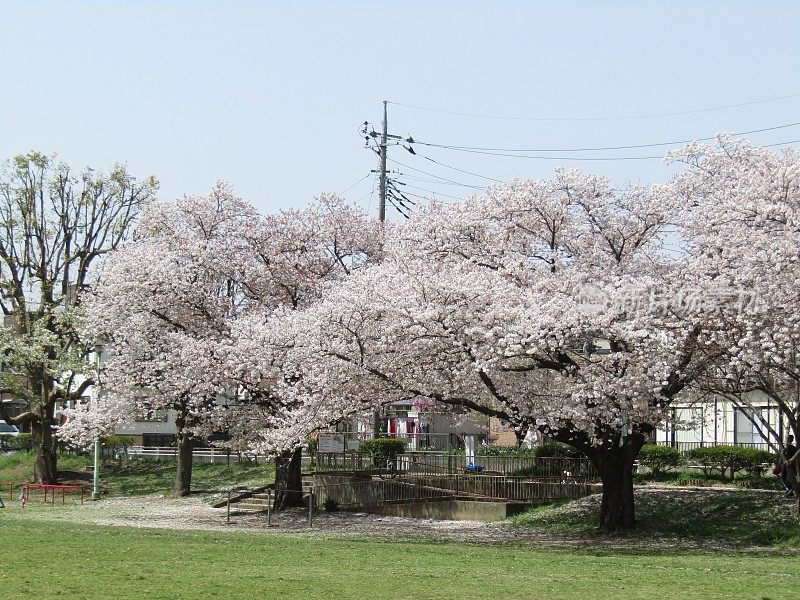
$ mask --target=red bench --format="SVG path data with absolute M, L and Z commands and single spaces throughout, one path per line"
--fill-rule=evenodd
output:
M 55 497 L 57 492 L 61 492 L 62 500 L 63 505 L 65 502 L 65 496 L 67 491 L 76 490 L 80 492 L 81 505 L 84 501 L 84 493 L 83 486 L 79 485 L 42 484 L 34 483 L 28 483 L 23 485 L 23 495 L 26 501 L 28 500 L 30 490 L 34 490 L 41 489 L 44 493 L 44 501 L 48 502 L 48 496 L 52 493 L 52 504 L 55 504 Z

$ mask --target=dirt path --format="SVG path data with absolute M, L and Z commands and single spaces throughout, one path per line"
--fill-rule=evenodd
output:
M 307 510 L 297 509 L 274 515 L 270 527 L 263 513 L 233 513 L 230 524 L 226 524 L 226 508 L 213 509 L 200 497 L 177 499 L 154 496 L 133 497 L 114 497 L 84 504 L 44 505 L 41 501 L 33 500 L 23 509 L 18 502 L 6 502 L 7 508 L 0 517 L 21 517 L 39 520 L 143 528 L 255 532 L 267 535 L 291 535 L 305 538 L 328 539 L 375 539 L 437 543 L 512 544 L 526 546 L 612 551 L 658 552 L 673 551 L 718 552 L 752 552 L 797 555 L 800 551 L 793 549 L 746 548 L 722 544 L 717 540 L 703 540 L 625 536 L 602 536 L 586 534 L 564 534 L 525 527 L 515 527 L 507 522 L 487 523 L 472 521 L 446 521 L 372 515 L 363 513 L 339 512 L 314 514 L 313 527 L 308 527 Z

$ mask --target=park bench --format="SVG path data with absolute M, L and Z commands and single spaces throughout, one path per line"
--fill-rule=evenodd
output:
M 28 483 L 23 485 L 23 495 L 25 499 L 28 499 L 30 490 L 42 490 L 44 493 L 44 501 L 47 502 L 50 495 L 52 495 L 52 504 L 55 504 L 55 497 L 57 492 L 61 492 L 62 504 L 65 504 L 65 496 L 67 491 L 79 491 L 80 495 L 81 505 L 84 501 L 84 491 L 83 486 L 79 485 L 42 484 L 36 483 Z

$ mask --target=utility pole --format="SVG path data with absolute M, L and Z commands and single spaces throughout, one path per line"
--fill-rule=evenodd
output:
M 409 144 L 403 147 L 412 154 L 416 154 L 411 145 L 415 142 L 410 135 L 406 138 L 388 133 L 388 113 L 387 109 L 388 101 L 383 100 L 383 120 L 377 152 L 373 145 L 379 134 L 371 128 L 369 122 L 365 121 L 361 132 L 364 136 L 365 146 L 378 153 L 379 159 L 379 167 L 378 171 L 379 177 L 379 222 L 383 223 L 386 219 L 386 203 L 388 199 L 397 210 L 405 217 L 410 216 L 399 207 L 408 208 L 404 202 L 415 204 L 396 188 L 395 182 L 390 183 L 387 176 L 387 152 L 390 139 L 393 145 Z M 373 437 L 377 438 L 383 421 L 381 408 L 379 408 L 373 412 Z
M 381 139 L 379 151 L 379 222 L 385 222 L 386 216 L 387 174 L 386 164 L 387 162 L 388 122 L 387 101 L 383 100 L 383 115 Z M 373 438 L 378 438 L 382 421 L 382 412 L 380 408 L 373 413 Z
M 386 169 L 387 155 L 388 122 L 387 111 L 387 101 L 383 100 L 383 117 L 381 141 L 379 151 L 379 164 L 380 172 L 379 195 L 379 222 L 385 222 L 386 205 L 387 183 L 387 173 Z
M 389 179 L 387 167 L 388 145 L 401 145 L 412 154 L 416 154 L 412 146 L 415 142 L 411 136 L 405 137 L 388 133 L 388 101 L 383 100 L 383 119 L 380 133 L 371 128 L 370 122 L 365 121 L 361 130 L 365 141 L 365 146 L 376 153 L 379 158 L 378 169 L 371 171 L 379 175 L 379 222 L 386 222 L 386 205 L 388 200 L 400 214 L 407 218 L 410 216 L 405 212 L 410 210 L 410 206 L 415 204 L 412 200 L 403 194 L 395 185 L 405 185 L 404 183 Z

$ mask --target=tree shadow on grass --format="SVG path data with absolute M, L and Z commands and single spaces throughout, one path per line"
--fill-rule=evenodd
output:
M 672 489 L 639 489 L 635 491 L 637 526 L 634 530 L 610 534 L 599 531 L 597 519 L 600 503 L 600 494 L 575 501 L 537 508 L 512 519 L 513 525 L 555 532 L 579 534 L 595 540 L 628 539 L 632 541 L 661 540 L 674 540 L 706 546 L 737 547 L 800 547 L 800 522 L 797 515 L 797 503 L 792 499 L 786 499 L 781 492 L 738 490 L 676 488 Z

